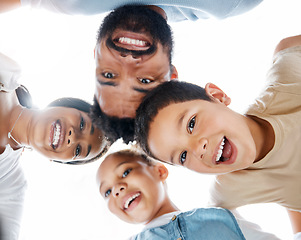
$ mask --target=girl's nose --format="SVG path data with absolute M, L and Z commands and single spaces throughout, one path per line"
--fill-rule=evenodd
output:
M 119 195 L 123 193 L 126 188 L 126 184 L 122 183 L 118 183 L 120 184 L 116 184 L 116 185 L 113 189 L 113 196 L 116 197 L 121 196 Z
M 67 146 L 70 146 L 74 143 L 75 139 L 75 132 L 73 128 L 70 128 L 67 133 L 66 136 Z

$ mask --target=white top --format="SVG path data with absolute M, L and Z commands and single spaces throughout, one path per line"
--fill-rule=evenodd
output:
M 20 165 L 19 159 L 24 149 L 13 150 L 10 145 L 6 145 L 4 152 L 0 156 L 0 240 L 18 240 L 21 224 L 21 220 L 23 209 L 25 192 L 27 184 L 25 178 L 24 174 Z

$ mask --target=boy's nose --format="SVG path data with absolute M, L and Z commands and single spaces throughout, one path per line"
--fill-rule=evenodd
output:
M 66 134 L 67 146 L 70 146 L 74 143 L 75 139 L 75 132 L 73 128 L 71 127 L 70 127 Z
M 206 138 L 201 138 L 199 141 L 198 140 L 194 146 L 193 152 L 196 158 L 203 158 L 205 153 L 206 153 L 208 144 L 208 142 Z

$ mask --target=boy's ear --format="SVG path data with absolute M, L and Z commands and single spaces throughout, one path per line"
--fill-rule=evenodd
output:
M 157 171 L 159 174 L 160 180 L 163 182 L 167 179 L 168 175 L 168 170 L 165 166 L 164 164 L 157 162 L 159 163 L 156 163 L 155 167 Z
M 171 65 L 171 70 L 170 68 L 171 73 L 170 76 L 170 80 L 178 80 L 178 73 L 176 67 L 173 65 Z
M 208 95 L 220 102 L 226 105 L 227 107 L 231 102 L 231 98 L 226 95 L 221 89 L 214 84 L 212 83 L 207 83 L 205 87 L 205 90 Z

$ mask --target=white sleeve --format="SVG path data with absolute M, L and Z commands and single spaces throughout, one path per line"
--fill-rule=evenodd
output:
M 299 232 L 294 235 L 294 240 L 301 240 L 301 232 Z
M 0 54 L 0 91 L 12 91 L 16 89 L 19 85 L 18 81 L 20 77 L 21 73 L 21 69 L 19 65 L 14 61 L 5 55 L 1 53 Z
M 243 218 L 237 211 L 238 210 L 231 210 L 231 211 L 236 218 L 238 224 L 241 229 L 242 232 L 247 240 L 253 240 L 251 239 L 262 240 L 280 240 L 280 238 L 279 238 L 273 234 L 265 232 L 260 228 L 260 226 L 254 223 L 248 221 Z M 299 239 L 294 239 L 297 240 L 301 240 L 301 238 Z

